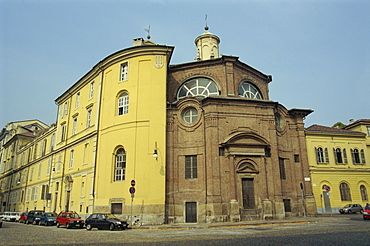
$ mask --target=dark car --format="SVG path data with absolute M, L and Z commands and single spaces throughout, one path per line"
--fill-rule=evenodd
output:
M 19 220 L 19 223 L 26 223 L 26 219 L 27 219 L 28 212 L 25 212 L 21 213 Z
M 44 212 L 43 210 L 33 210 L 29 211 L 29 212 L 27 216 L 26 222 L 24 223 L 29 224 L 31 223 L 35 225 L 38 224 L 39 224 L 40 219 Z
M 123 230 L 127 228 L 128 224 L 127 222 L 119 219 L 113 215 L 108 213 L 95 213 L 93 214 L 92 214 L 87 218 L 85 222 L 86 228 L 87 230 L 91 230 L 93 228 L 104 229 L 108 229 L 112 230 L 119 229 Z
M 84 224 L 84 220 L 82 220 L 78 213 L 74 212 L 60 212 L 57 217 L 56 219 L 57 225 L 57 227 L 64 226 L 68 229 L 73 228 L 83 228 Z
M 46 212 L 48 213 L 43 213 L 40 219 L 39 224 L 39 225 L 43 225 L 47 226 L 50 225 L 54 225 L 56 224 L 56 220 L 57 214 L 53 212 Z
M 342 214 L 347 213 L 349 214 L 358 212 L 362 213 L 363 211 L 363 207 L 359 204 L 348 204 L 343 207 L 344 208 L 339 209 L 339 212 Z
M 366 205 L 363 212 L 363 219 L 365 220 L 370 219 L 370 205 L 368 204 L 366 204 Z

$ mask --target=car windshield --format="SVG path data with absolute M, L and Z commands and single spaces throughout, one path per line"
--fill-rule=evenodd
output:
M 58 215 L 55 213 L 46 213 L 46 216 L 49 217 L 55 217 Z
M 106 218 L 109 219 L 117 219 L 114 215 L 110 214 L 105 214 Z
M 34 215 L 42 215 L 43 212 L 39 211 L 34 213 L 36 214 Z
M 71 218 L 79 218 L 79 215 L 75 213 L 71 213 L 66 215 L 68 216 L 66 217 Z
M 345 208 L 351 207 L 351 204 L 348 204 L 343 207 Z

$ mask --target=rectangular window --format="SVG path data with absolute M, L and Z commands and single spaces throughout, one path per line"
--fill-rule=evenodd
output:
M 80 93 L 79 91 L 76 95 L 75 108 L 76 110 L 79 106 L 80 98 Z
M 86 176 L 82 176 L 81 179 L 81 188 L 80 195 L 81 197 L 85 197 L 86 191 Z
M 91 125 L 92 113 L 92 109 L 89 109 L 87 112 L 87 119 L 86 128 L 90 127 Z
M 90 86 L 89 99 L 93 98 L 94 94 L 94 82 L 91 82 Z
M 63 118 L 68 115 L 68 101 L 64 103 L 63 115 L 62 116 Z
M 83 164 L 87 164 L 88 162 L 88 151 L 89 143 L 87 143 L 84 145 L 83 160 Z
M 49 158 L 48 161 L 46 173 L 46 176 L 49 176 L 50 175 L 51 163 L 51 158 Z
M 294 159 L 295 163 L 299 163 L 300 161 L 300 157 L 297 153 L 295 156 L 294 154 Z
M 48 190 L 48 185 L 42 185 L 41 198 L 42 200 L 46 200 L 48 191 L 49 189 Z
M 123 63 L 122 65 L 121 63 L 120 76 L 120 81 L 126 81 L 128 78 L 128 63 Z
M 74 154 L 74 150 L 71 150 L 70 155 L 69 169 L 73 168 Z
M 73 124 L 72 135 L 75 135 L 77 131 L 77 117 L 73 119 Z
M 122 203 L 111 203 L 111 214 L 122 214 Z
M 50 151 L 53 151 L 54 150 L 55 140 L 55 133 L 54 133 L 51 138 L 50 149 Z
M 286 176 L 285 167 L 284 159 L 283 158 L 279 158 L 279 165 L 280 173 L 280 177 L 282 180 L 286 180 Z
M 65 139 L 66 131 L 66 125 L 64 124 L 62 125 L 61 126 L 61 141 L 62 143 Z
M 40 179 L 41 176 L 42 164 L 41 162 L 39 165 L 37 178 Z
M 365 128 L 367 128 L 367 135 L 370 136 L 370 127 L 369 126 Z
M 196 155 L 192 155 L 190 156 L 185 156 L 185 179 L 192 179 L 197 178 L 197 157 Z
M 34 166 L 32 166 L 30 172 L 30 177 L 29 181 L 32 181 L 34 169 Z
M 62 159 L 62 155 L 61 153 L 58 157 L 57 170 L 55 171 L 60 172 L 61 170 Z
M 30 198 L 30 188 L 27 188 L 26 192 L 26 196 L 25 201 L 28 202 L 29 202 Z

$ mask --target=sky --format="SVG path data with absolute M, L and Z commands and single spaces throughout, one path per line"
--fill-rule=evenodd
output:
M 330 126 L 337 122 L 348 124 L 350 119 L 370 119 L 370 1 L 365 0 L 210 0 L 66 0 L 0 0 L 0 127 L 4 127 L 7 123 L 24 120 L 37 119 L 49 125 L 56 122 L 57 108 L 54 100 L 77 81 L 102 59 L 119 50 L 130 47 L 134 38 L 147 36 L 146 30 L 150 26 L 151 40 L 159 44 L 176 46 L 170 64 L 179 64 L 193 61 L 196 56 L 195 38 L 203 33 L 205 25 L 209 25 L 209 31 L 221 38 L 220 53 L 239 57 L 239 60 L 267 75 L 272 75 L 273 80 L 269 85 L 270 99 L 280 103 L 288 109 L 295 108 L 315 110 L 305 120 L 305 127 L 315 124 Z

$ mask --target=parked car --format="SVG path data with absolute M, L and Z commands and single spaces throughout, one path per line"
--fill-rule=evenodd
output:
M 32 210 L 30 211 L 29 212 L 27 216 L 26 223 L 27 224 L 31 224 L 29 223 L 35 224 L 33 225 L 39 224 L 40 219 L 44 212 L 43 210 Z
M 84 224 L 84 220 L 82 220 L 78 213 L 74 212 L 61 212 L 57 215 L 56 219 L 57 227 L 64 226 L 68 229 L 73 228 L 83 228 Z
M 3 221 L 1 215 L 0 218 L 0 229 L 2 227 Z
M 112 230 L 119 229 L 123 230 L 127 228 L 128 224 L 127 221 L 124 221 L 119 219 L 113 215 L 108 213 L 96 213 L 92 214 L 87 218 L 85 222 L 86 228 L 87 230 L 91 230 L 93 228 L 104 229 L 108 229 Z
M 366 204 L 366 205 L 363 212 L 363 219 L 365 220 L 370 219 L 370 204 Z
M 26 219 L 27 219 L 28 212 L 25 212 L 21 213 L 19 220 L 19 223 L 26 223 Z
M 44 226 L 52 225 L 56 225 L 56 220 L 57 214 L 53 212 L 46 212 L 48 213 L 43 213 L 40 219 L 39 224 L 40 225 L 46 225 Z
M 339 209 L 339 211 L 341 214 L 348 213 L 348 214 L 353 213 L 359 212 L 362 213 L 363 211 L 363 207 L 359 204 L 348 204 L 343 207 L 344 208 Z

